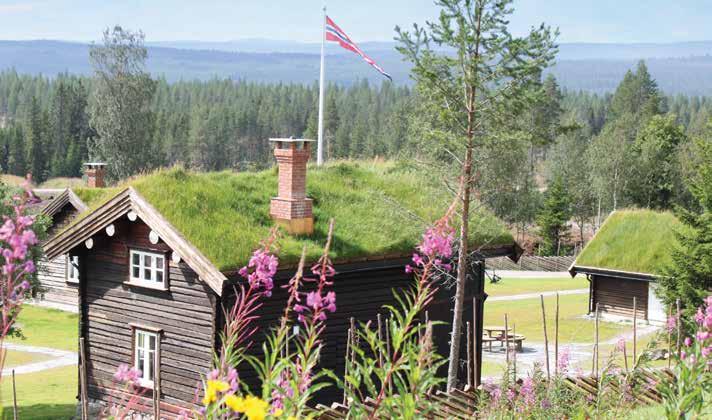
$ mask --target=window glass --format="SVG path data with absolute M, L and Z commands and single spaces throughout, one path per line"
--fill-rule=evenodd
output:
M 135 357 L 134 366 L 141 372 L 140 383 L 143 386 L 149 387 L 153 386 L 153 381 L 155 370 L 155 356 L 158 337 L 156 333 L 136 329 L 135 332 Z
M 166 262 L 165 257 L 161 254 L 135 250 L 131 250 L 131 270 L 130 268 L 131 277 L 130 282 L 156 288 L 166 288 L 165 266 Z

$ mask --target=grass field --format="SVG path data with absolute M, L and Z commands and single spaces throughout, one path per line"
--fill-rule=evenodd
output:
M 25 183 L 25 178 L 19 176 L 13 175 L 4 174 L 0 174 L 0 182 L 6 185 L 13 186 L 21 186 Z
M 14 343 L 37 346 L 54 348 L 63 350 L 76 351 L 77 344 L 78 324 L 78 315 L 52 309 L 38 307 L 36 306 L 24 305 L 20 315 L 17 324 L 21 329 L 25 337 L 24 339 L 15 338 L 8 340 Z
M 16 375 L 16 383 L 19 418 L 23 420 L 30 419 L 69 419 L 73 417 L 76 411 L 77 377 L 77 366 L 67 366 L 30 374 Z M 9 376 L 2 379 L 2 419 L 13 419 L 13 402 L 11 378 Z
M 516 278 L 504 277 L 497 283 L 491 283 L 487 281 L 485 288 L 486 293 L 490 296 L 502 296 L 541 292 L 568 290 L 588 288 L 589 284 L 585 277 L 581 276 L 574 278 Z
M 493 325 L 500 326 L 504 325 L 504 315 L 507 314 L 510 326 L 516 325 L 516 333 L 526 335 L 526 342 L 544 342 L 544 336 L 540 298 L 522 300 L 490 302 L 485 304 L 485 325 Z M 581 317 L 586 314 L 588 299 L 588 294 L 570 295 L 560 297 L 559 336 L 560 343 L 587 343 L 593 341 L 594 333 L 594 322 Z M 608 340 L 625 331 L 625 326 L 619 324 L 607 322 L 600 322 L 599 332 L 601 341 Z M 544 297 L 547 319 L 547 326 L 549 337 L 553 337 L 555 314 L 555 296 Z
M 38 188 L 54 189 L 65 188 L 69 188 L 82 187 L 86 186 L 86 185 L 82 178 L 57 177 L 49 179 L 38 186 Z
M 28 374 L 16 375 L 17 396 L 20 419 L 69 419 L 76 413 L 77 369 L 75 365 Z M 14 343 L 76 351 L 78 327 L 78 315 L 41 307 L 26 305 L 20 314 L 18 322 L 26 339 L 10 339 Z M 5 367 L 9 367 L 48 359 L 44 355 L 9 350 Z M 10 375 L 2 378 L 2 419 L 12 419 L 12 387 Z

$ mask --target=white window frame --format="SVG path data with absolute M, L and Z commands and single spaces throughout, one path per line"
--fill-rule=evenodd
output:
M 131 248 L 129 258 L 129 283 L 145 287 L 163 290 L 167 290 L 167 262 L 165 253 L 145 251 Z M 157 262 L 159 258 L 163 263 L 159 266 Z M 136 270 L 138 268 L 138 276 L 135 276 Z M 135 258 L 138 258 L 138 264 L 135 263 Z M 147 267 L 146 263 L 147 261 L 151 262 Z M 163 278 L 159 280 L 159 275 Z
M 138 382 L 140 386 L 148 388 L 153 388 L 154 384 L 155 373 L 157 358 L 157 352 L 159 347 L 158 342 L 160 335 L 156 332 L 135 328 L 134 331 L 134 368 L 142 372 Z M 150 348 L 151 338 L 153 338 L 154 347 Z M 139 362 L 143 362 L 143 370 L 141 366 Z M 140 347 L 141 341 L 144 345 Z M 143 340 L 139 339 L 143 336 Z
M 71 255 L 67 254 L 66 257 L 66 276 L 65 280 L 69 283 L 79 283 L 80 279 L 79 268 L 79 256 L 75 255 Z

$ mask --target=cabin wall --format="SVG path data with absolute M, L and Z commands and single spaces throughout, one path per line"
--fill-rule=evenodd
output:
M 215 318 L 218 296 L 184 263 L 174 264 L 170 258 L 170 249 L 160 241 L 156 246 L 149 242 L 149 228 L 139 220 L 134 222 L 123 219 L 114 223 L 117 231 L 112 238 L 100 233 L 94 237 L 94 246 L 90 251 L 81 246 L 74 251 L 81 251 L 82 281 L 81 299 L 82 315 L 80 330 L 86 342 L 88 387 L 89 397 L 106 403 L 117 400 L 122 386 L 112 380 L 113 374 L 122 363 L 133 367 L 133 334 L 132 323 L 162 330 L 160 342 L 160 381 L 162 408 L 163 413 L 179 414 L 179 406 L 190 407 L 195 400 L 195 390 L 204 374 L 210 371 L 215 341 Z M 165 252 L 169 266 L 168 291 L 156 290 L 123 284 L 129 279 L 129 248 Z M 152 407 L 153 390 L 146 390 L 144 401 L 148 408 Z
M 337 275 L 333 279 L 333 286 L 328 289 L 335 291 L 337 311 L 328 315 L 325 331 L 322 336 L 325 345 L 320 356 L 320 368 L 329 369 L 339 376 L 344 374 L 346 345 L 351 316 L 357 325 L 371 321 L 372 328 L 376 329 L 379 312 L 384 322 L 387 311 L 383 305 L 399 306 L 393 294 L 394 290 L 402 292 L 413 286 L 414 276 L 405 272 L 404 267 L 411 261 L 403 259 L 385 261 L 375 261 L 336 266 Z M 277 325 L 287 301 L 287 293 L 281 286 L 286 284 L 295 270 L 283 270 L 277 274 L 272 296 L 263 300 L 264 305 L 259 311 L 260 318 L 256 323 L 259 328 L 250 353 L 261 355 L 261 344 L 271 328 Z M 442 322 L 446 324 L 434 326 L 433 338 L 436 349 L 446 359 L 449 353 L 449 337 L 452 319 L 451 305 L 454 288 L 450 289 L 442 288 L 428 308 L 429 320 Z M 333 386 L 319 391 L 314 402 L 329 405 L 342 399 L 342 392 Z M 247 366 L 240 370 L 240 377 L 252 387 L 258 384 L 255 372 Z M 468 287 L 464 310 L 465 321 L 472 321 L 472 289 Z M 229 287 L 224 296 L 229 304 L 234 301 L 234 294 Z M 466 355 L 466 342 L 463 338 L 462 357 Z M 446 375 L 447 366 L 444 366 L 441 374 Z M 309 284 L 305 284 L 304 291 L 309 291 Z M 463 377 L 466 364 L 462 363 Z
M 643 320 L 647 320 L 648 296 L 648 282 L 644 281 L 597 275 L 593 275 L 593 311 L 598 303 L 600 312 L 618 316 L 633 317 L 633 297 L 636 297 L 637 318 Z
M 78 287 L 76 283 L 70 283 L 66 281 L 66 275 L 67 265 L 66 256 L 60 256 L 51 261 L 43 257 L 39 260 L 37 276 L 40 286 L 40 290 L 38 296 L 40 300 L 52 304 L 66 305 L 76 309 L 78 302 Z M 66 204 L 63 209 L 52 217 L 52 223 L 47 232 L 47 237 L 49 238 L 60 232 L 71 223 L 74 218 L 78 215 L 78 211 L 70 204 Z

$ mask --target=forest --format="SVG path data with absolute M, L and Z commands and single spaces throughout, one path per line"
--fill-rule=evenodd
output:
M 483 171 L 479 187 L 483 201 L 522 234 L 536 228 L 543 240 L 538 252 L 546 254 L 564 254 L 581 244 L 585 229 L 595 229 L 610 210 L 631 206 L 667 209 L 675 205 L 692 206 L 689 192 L 684 188 L 685 162 L 694 159 L 694 139 L 704 135 L 712 114 L 712 98 L 663 95 L 642 61 L 634 70 L 628 72 L 613 93 L 603 95 L 561 89 L 553 75 L 545 76 L 536 87 L 542 99 L 516 117 L 517 123 L 506 127 L 506 134 L 492 130 L 485 145 L 495 158 L 480 161 Z M 133 139 L 130 154 L 136 161 L 121 171 L 110 169 L 111 177 L 118 179 L 155 168 L 180 164 L 197 170 L 250 169 L 272 165 L 267 138 L 282 136 L 316 137 L 318 86 L 299 84 L 265 84 L 224 79 L 172 83 L 143 74 L 141 79 L 144 105 L 135 106 L 140 114 L 126 116 L 130 129 L 124 135 Z M 102 128 L 111 129 L 113 122 L 101 117 L 111 113 L 94 99 L 103 88 L 101 78 L 63 74 L 53 78 L 20 74 L 13 70 L 4 70 L 0 77 L 0 172 L 22 176 L 31 172 L 37 184 L 51 177 L 81 177 L 81 164 L 88 160 L 111 160 L 100 146 Z M 409 158 L 414 161 L 430 151 L 419 133 L 419 92 L 384 81 L 380 86 L 362 80 L 347 87 L 331 84 L 326 91 L 325 132 L 327 159 Z M 573 220 L 578 232 L 572 236 L 567 225 Z M 93 57 L 94 66 L 101 71 L 101 58 Z

